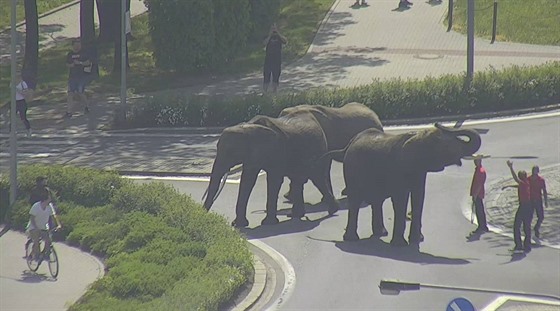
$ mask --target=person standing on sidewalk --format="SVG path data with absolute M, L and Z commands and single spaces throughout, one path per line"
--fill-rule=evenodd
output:
M 479 234 L 484 233 L 489 231 L 486 220 L 485 210 L 484 206 L 483 201 L 485 194 L 485 189 L 484 185 L 486 180 L 486 171 L 482 164 L 482 160 L 484 156 L 481 154 L 474 155 L 474 160 L 475 170 L 474 172 L 470 190 L 470 194 L 472 198 L 473 206 L 474 204 L 477 219 L 478 227 L 472 234 Z
M 506 186 L 502 188 L 502 190 L 509 187 L 514 187 L 518 189 L 519 206 L 516 213 L 513 226 L 514 240 L 515 246 L 513 250 L 514 252 L 518 252 L 522 251 L 529 252 L 531 251 L 531 224 L 533 213 L 530 196 L 530 183 L 526 171 L 520 170 L 516 176 L 513 166 L 513 162 L 508 160 L 507 164 L 513 177 L 517 184 L 517 185 Z M 523 243 L 521 239 L 520 228 L 523 225 L 524 235 L 525 235 Z
M 279 33 L 276 24 L 273 24 L 270 30 L 269 36 L 265 40 L 264 42 L 266 46 L 265 49 L 266 53 L 263 71 L 264 78 L 263 85 L 263 89 L 265 93 L 268 91 L 269 86 L 271 82 L 271 75 L 272 77 L 272 91 L 274 94 L 277 90 L 279 83 L 279 78 L 281 73 L 282 51 L 282 45 L 287 44 L 287 39 Z
M 92 64 L 87 55 L 82 49 L 80 39 L 74 39 L 72 42 L 72 51 L 69 51 L 66 58 L 66 64 L 69 69 L 68 88 L 67 109 L 65 117 L 71 117 L 76 99 L 77 98 L 79 102 L 84 104 L 84 113 L 88 113 L 89 109 L 85 92 L 85 87 L 87 83 L 86 71 L 91 72 L 91 66 Z
M 27 132 L 27 136 L 30 137 L 32 133 L 31 128 L 30 122 L 27 118 L 27 112 L 28 108 L 26 98 L 27 97 L 31 96 L 33 90 L 29 88 L 27 83 L 23 80 L 21 76 L 18 76 L 19 82 L 16 86 L 16 112 L 19 116 L 22 121 L 23 122 Z
M 537 217 L 537 221 L 535 225 L 534 230 L 536 238 L 540 238 L 540 227 L 542 223 L 544 218 L 543 198 L 544 196 L 544 207 L 548 207 L 548 197 L 545 180 L 539 174 L 540 168 L 535 165 L 532 169 L 532 174 L 529 178 L 530 186 L 531 193 L 530 194 L 531 204 L 536 213 Z

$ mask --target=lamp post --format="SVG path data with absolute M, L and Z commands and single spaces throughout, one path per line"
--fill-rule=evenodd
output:
M 490 289 L 466 287 L 431 284 L 423 283 L 403 282 L 396 280 L 381 280 L 379 286 L 381 294 L 386 295 L 398 295 L 402 291 L 420 290 L 422 288 L 429 288 L 449 290 L 460 290 L 464 291 L 486 293 L 501 294 L 525 296 L 535 297 L 560 301 L 560 297 L 554 295 L 538 294 L 522 292 L 507 291 Z
M 120 33 L 121 41 L 121 77 L 120 100 L 120 115 L 119 117 L 122 122 L 126 121 L 126 64 L 126 18 L 126 0 L 121 0 L 121 35 Z
M 11 3 L 11 47 L 11 84 L 10 91 L 11 89 L 10 130 L 10 198 L 9 203 L 11 208 L 15 202 L 17 194 L 17 138 L 16 134 L 17 129 L 16 106 L 16 63 L 17 59 L 16 50 L 16 40 L 17 36 L 16 27 L 16 6 L 17 0 L 12 0 Z
M 466 90 L 470 89 L 473 80 L 474 68 L 474 22 L 475 24 L 474 18 L 475 12 L 474 8 L 475 8 L 474 0 L 468 0 L 467 11 L 467 61 L 466 86 Z

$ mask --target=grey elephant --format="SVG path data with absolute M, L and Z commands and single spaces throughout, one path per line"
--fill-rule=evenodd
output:
M 310 179 L 323 195 L 323 201 L 327 203 L 331 214 L 338 210 L 338 204 L 328 186 L 327 181 L 328 168 L 330 160 L 320 160 L 321 156 L 327 152 L 327 144 L 324 133 L 319 123 L 313 114 L 302 111 L 278 118 L 272 118 L 264 116 L 257 116 L 248 122 L 227 128 L 222 133 L 217 145 L 217 153 L 213 166 L 204 207 L 210 209 L 217 196 L 220 180 L 231 168 L 241 163 L 243 167 L 236 206 L 236 218 L 231 225 L 242 227 L 249 225 L 246 215 L 247 204 L 250 194 L 254 186 L 259 172 L 263 169 L 267 174 L 267 192 L 266 215 L 261 224 L 273 224 L 278 223 L 277 212 L 277 203 L 279 190 L 285 176 L 289 177 L 294 188 L 294 194 L 292 212 L 292 217 L 301 217 L 305 215 L 303 196 L 303 185 Z
M 280 117 L 303 112 L 308 112 L 314 115 L 324 132 L 327 140 L 327 148 L 329 151 L 342 149 L 346 147 L 354 136 L 366 129 L 373 128 L 383 131 L 383 126 L 377 114 L 372 110 L 363 104 L 355 102 L 350 102 L 339 108 L 316 105 L 302 105 L 286 108 L 281 111 Z M 330 160 L 329 162 L 328 184 L 332 193 L 332 185 L 330 177 Z M 291 199 L 292 191 L 291 185 L 289 192 L 284 195 L 286 198 Z M 332 158 L 339 162 L 343 162 L 343 155 Z
M 404 235 L 406 223 L 406 214 L 409 196 L 411 200 L 412 219 L 408 242 L 417 245 L 422 241 L 421 222 L 424 201 L 426 176 L 428 172 L 438 172 L 451 165 L 461 165 L 461 158 L 476 152 L 481 147 L 481 137 L 476 131 L 467 129 L 450 129 L 436 123 L 434 128 L 396 135 L 387 134 L 375 129 L 369 129 L 362 132 L 355 137 L 345 150 L 327 153 L 331 156 L 344 154 L 343 170 L 348 196 L 348 220 L 344 237 L 345 241 L 358 240 L 357 227 L 359 209 L 362 202 L 370 203 L 372 210 L 372 228 L 374 237 L 388 235 L 383 223 L 382 205 L 385 199 L 391 198 L 394 211 L 394 224 L 391 245 L 407 245 Z

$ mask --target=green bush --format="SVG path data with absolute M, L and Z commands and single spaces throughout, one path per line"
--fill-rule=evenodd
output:
M 383 121 L 404 118 L 419 118 L 469 113 L 490 112 L 511 109 L 537 107 L 560 102 L 560 62 L 550 62 L 541 66 L 529 67 L 515 66 L 501 70 L 492 70 L 476 73 L 472 87 L 468 90 L 464 90 L 464 77 L 460 75 L 448 75 L 436 78 L 431 77 L 421 80 L 411 79 L 407 80 L 395 79 L 387 81 L 376 81 L 369 85 L 343 89 L 314 89 L 298 93 L 286 94 L 271 97 L 254 94 L 225 97 L 192 96 L 188 95 L 152 97 L 134 107 L 127 124 L 119 125 L 125 127 L 216 126 L 229 126 L 246 121 L 258 114 L 276 117 L 283 108 L 305 103 L 336 107 L 352 101 L 360 102 L 372 108 Z

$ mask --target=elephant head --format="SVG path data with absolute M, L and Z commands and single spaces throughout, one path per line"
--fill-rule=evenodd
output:
M 481 147 L 481 140 L 480 136 L 476 131 L 468 129 L 461 129 L 447 128 L 436 122 L 435 128 L 417 132 L 411 135 L 403 144 L 403 155 L 406 157 L 405 162 L 411 165 L 410 169 L 419 169 L 428 172 L 435 172 L 442 171 L 446 166 L 455 165 L 461 166 L 461 159 L 476 152 Z
M 260 124 L 245 123 L 224 129 L 217 144 L 217 153 L 213 165 L 206 198 L 204 204 L 204 206 L 208 211 L 217 197 L 220 182 L 226 173 L 227 173 L 236 165 L 243 164 L 243 170 L 250 167 L 258 169 L 264 168 L 270 165 L 278 165 L 284 151 L 284 143 L 282 135 L 268 127 Z

